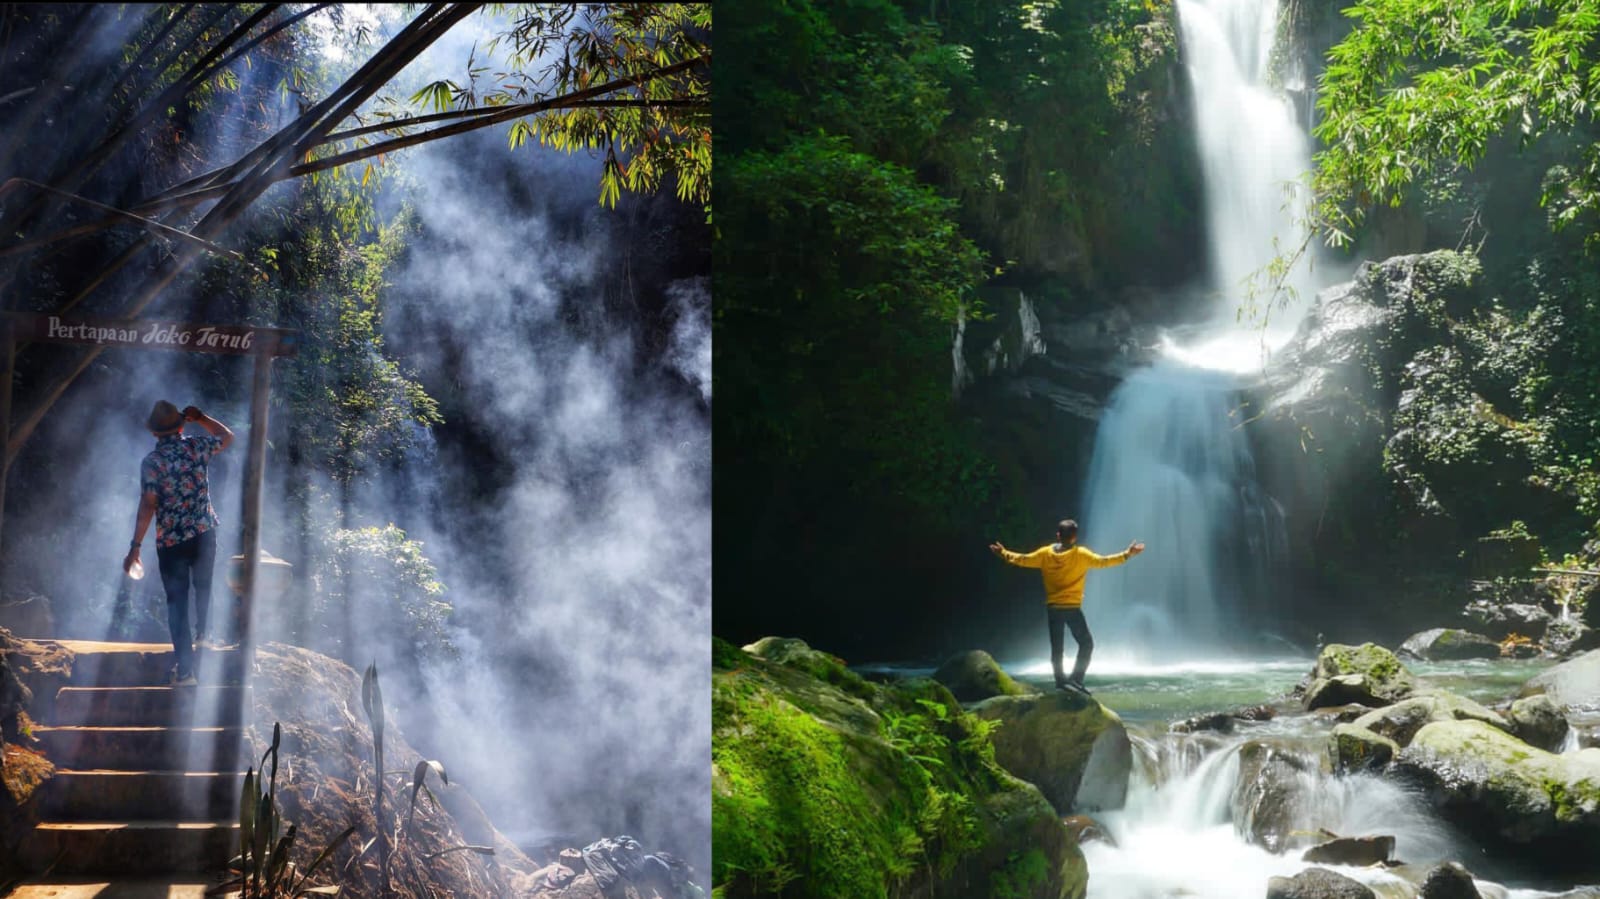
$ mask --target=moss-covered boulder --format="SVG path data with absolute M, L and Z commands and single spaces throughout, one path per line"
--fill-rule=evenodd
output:
M 1125 800 L 1132 763 L 1132 746 L 1119 716 L 1090 697 L 1066 691 L 1045 695 L 995 697 L 971 707 L 974 715 L 1000 725 L 994 736 L 997 762 L 1008 771 L 1036 785 L 1060 813 L 1120 808 Z
M 1524 697 L 1543 694 L 1548 697 L 1567 714 L 1600 712 L 1600 650 L 1592 650 L 1548 669 L 1530 679 L 1519 691 L 1519 696 Z
M 1068 830 L 1038 788 L 1007 773 L 995 763 L 990 724 L 963 711 L 949 689 L 929 679 L 896 684 L 876 684 L 831 674 L 826 664 L 817 676 L 818 657 L 789 644 L 782 664 L 716 642 L 713 654 L 712 725 L 713 886 L 725 899 L 762 895 L 881 897 L 907 895 L 939 897 L 986 895 L 1072 899 L 1085 895 L 1088 869 Z
M 1406 698 L 1416 689 L 1416 680 L 1393 653 L 1378 644 L 1366 643 L 1359 646 L 1329 644 L 1323 648 L 1312 671 L 1311 682 L 1305 693 L 1305 706 L 1308 710 L 1354 702 L 1373 707 L 1385 706 Z
M 1548 868 L 1590 875 L 1600 873 L 1600 858 L 1592 850 L 1600 841 L 1600 749 L 1559 755 L 1541 750 L 1479 720 L 1433 722 L 1421 728 L 1392 765 L 1391 772 L 1421 787 L 1446 817 L 1477 833 L 1487 847 Z
M 1485 636 L 1464 630 L 1451 628 L 1434 628 L 1413 635 L 1402 644 L 1399 655 L 1427 661 L 1439 661 L 1498 658 L 1500 654 L 1499 644 Z
M 1340 772 L 1381 769 L 1398 755 L 1401 748 L 1395 740 L 1354 723 L 1343 723 L 1335 726 L 1329 738 L 1329 753 L 1333 770 Z
M 973 650 L 951 657 L 934 673 L 933 678 L 947 687 L 958 700 L 964 703 L 973 703 L 997 696 L 1019 696 L 1037 692 L 1028 689 L 1011 677 L 986 651 Z
M 1511 730 L 1510 725 L 1502 716 L 1472 700 L 1444 690 L 1429 689 L 1415 694 L 1397 703 L 1368 712 L 1355 720 L 1353 725 L 1387 738 L 1402 747 L 1408 745 L 1417 731 L 1426 724 L 1436 721 L 1459 720 L 1477 720 L 1503 730 Z

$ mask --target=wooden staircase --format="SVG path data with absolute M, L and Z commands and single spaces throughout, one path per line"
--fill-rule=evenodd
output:
M 243 729 L 252 699 L 245 675 L 245 656 L 237 649 L 197 650 L 198 687 L 167 686 L 174 657 L 169 645 L 57 641 L 76 652 L 71 682 L 55 696 L 49 725 L 34 728 L 38 747 L 59 769 L 37 794 L 38 823 L 17 850 L 24 869 L 55 876 L 163 874 L 218 871 L 238 849 L 237 805 L 247 760 L 243 751 Z

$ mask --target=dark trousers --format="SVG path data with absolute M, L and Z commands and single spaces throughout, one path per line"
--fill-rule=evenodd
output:
M 209 529 L 195 537 L 169 547 L 158 547 L 157 552 L 161 578 L 167 600 L 169 630 L 173 641 L 179 678 L 194 673 L 193 639 L 206 634 L 212 577 L 215 555 L 215 531 Z M 192 581 L 194 596 L 194 632 L 190 632 L 189 595 Z
M 1077 645 L 1077 655 L 1071 679 L 1081 683 L 1088 667 L 1093 649 L 1094 643 L 1081 608 L 1069 608 L 1047 607 L 1052 666 L 1055 678 L 1058 684 L 1067 679 L 1063 674 L 1063 657 L 1064 629 L 1069 628 Z

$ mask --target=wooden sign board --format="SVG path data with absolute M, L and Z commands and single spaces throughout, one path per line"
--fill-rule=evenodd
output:
M 106 320 L 72 319 L 47 314 L 17 316 L 14 339 L 56 343 L 238 355 L 267 355 L 277 357 L 294 355 L 298 347 L 298 332 L 292 330 L 231 325 L 217 325 L 136 320 Z

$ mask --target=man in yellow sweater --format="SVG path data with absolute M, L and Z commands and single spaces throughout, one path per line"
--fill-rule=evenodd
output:
M 1058 690 L 1072 687 L 1087 693 L 1083 680 L 1094 646 L 1082 608 L 1085 578 L 1089 569 L 1120 565 L 1144 550 L 1144 543 L 1133 542 L 1123 552 L 1108 556 L 1102 556 L 1076 544 L 1078 524 L 1070 519 L 1058 523 L 1057 543 L 1023 554 L 1008 550 L 997 541 L 989 547 L 1006 562 L 1020 567 L 1041 569 L 1045 590 L 1053 672 Z M 1063 674 L 1063 628 L 1070 628 L 1078 647 L 1074 669 L 1070 678 Z

